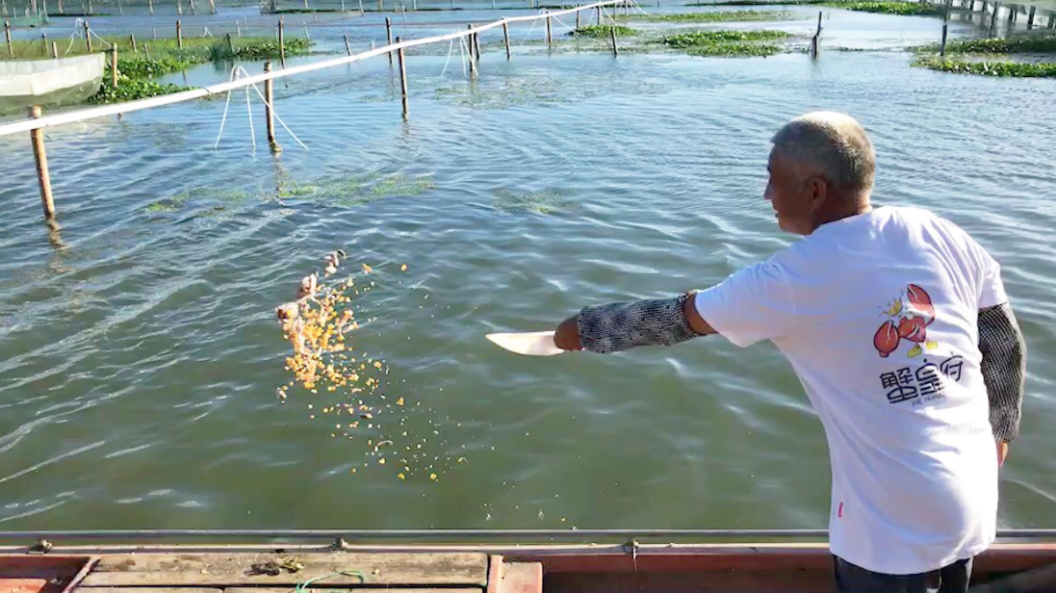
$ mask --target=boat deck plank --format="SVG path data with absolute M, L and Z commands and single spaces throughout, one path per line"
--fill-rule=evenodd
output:
M 442 585 L 447 587 L 458 586 L 483 587 L 487 584 L 488 556 L 483 553 L 342 553 L 290 555 L 269 553 L 148 554 L 120 554 L 104 556 L 82 583 L 83 588 L 146 587 L 194 587 L 199 588 L 268 587 L 291 588 L 311 579 L 321 579 L 313 586 L 335 588 L 395 586 L 405 587 Z M 269 562 L 281 563 L 288 559 L 300 564 L 301 568 L 293 572 L 283 569 L 272 575 L 258 569 Z M 360 571 L 365 578 L 361 579 L 354 571 Z

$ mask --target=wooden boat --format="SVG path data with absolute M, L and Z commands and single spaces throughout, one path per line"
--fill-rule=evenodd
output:
M 39 537 L 33 545 L 0 547 L 0 593 L 307 593 L 347 593 L 396 588 L 403 593 L 499 593 L 582 592 L 599 593 L 648 592 L 801 593 L 832 590 L 832 559 L 825 542 L 816 537 L 780 537 L 777 532 L 722 531 L 725 537 L 693 537 L 692 532 L 548 531 L 221 532 L 102 532 L 0 533 L 0 542 Z M 1056 592 L 1056 532 L 1050 530 L 1005 532 L 999 542 L 975 560 L 972 591 L 982 593 Z M 698 543 L 704 540 L 754 538 L 768 541 Z M 681 541 L 669 543 L 640 543 L 666 539 Z M 628 534 L 634 537 L 623 543 L 613 542 Z M 326 545 L 319 545 L 320 538 L 332 538 Z M 160 538 L 181 543 L 157 543 Z M 220 540 L 251 543 L 216 543 Z

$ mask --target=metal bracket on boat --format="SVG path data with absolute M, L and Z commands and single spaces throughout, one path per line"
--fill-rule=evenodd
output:
M 633 539 L 623 544 L 624 549 L 631 554 L 632 558 L 632 563 L 635 571 L 637 571 L 637 559 L 638 551 L 640 547 L 640 543 L 636 540 Z
M 54 547 L 52 543 L 45 539 L 41 539 L 27 549 L 27 553 L 32 554 L 45 554 L 51 551 Z

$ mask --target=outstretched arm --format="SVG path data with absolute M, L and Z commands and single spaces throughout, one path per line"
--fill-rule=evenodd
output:
M 673 298 L 624 302 L 588 307 L 561 323 L 555 333 L 555 345 L 564 350 L 586 350 L 599 353 L 611 353 L 636 347 L 657 345 L 670 346 L 693 338 L 715 333 L 714 329 L 701 317 L 694 302 L 696 291 L 690 291 Z
M 1021 331 L 1009 304 L 1006 303 L 981 310 L 978 315 L 979 345 L 982 354 L 981 369 L 990 402 L 990 420 L 994 436 L 999 444 L 999 462 L 1003 462 L 1008 444 L 1018 436 L 1025 380 L 1026 348 Z

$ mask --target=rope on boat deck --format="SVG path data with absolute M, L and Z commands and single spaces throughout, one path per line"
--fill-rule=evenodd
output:
M 308 587 L 317 581 L 335 576 L 346 576 L 360 578 L 360 584 L 366 584 L 366 575 L 360 570 L 350 569 L 352 570 L 338 570 L 326 575 L 315 577 L 297 585 L 295 589 L 295 593 L 308 593 Z M 329 591 L 328 593 L 347 593 L 340 591 Z

